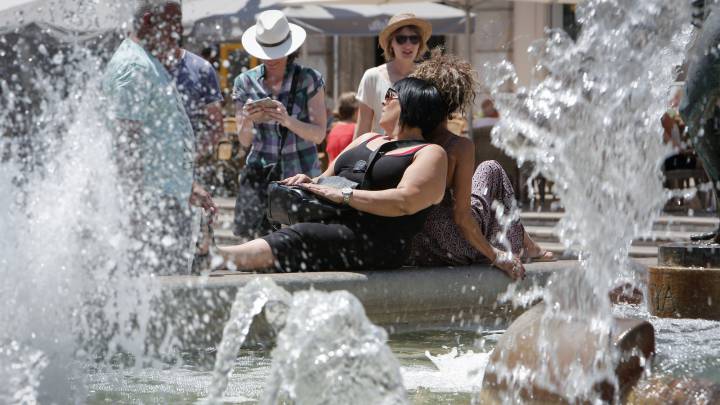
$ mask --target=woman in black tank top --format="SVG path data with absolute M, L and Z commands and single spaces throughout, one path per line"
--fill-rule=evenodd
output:
M 444 118 L 442 100 L 438 90 L 424 80 L 410 78 L 399 81 L 386 95 L 380 125 L 392 129 L 387 137 L 370 133 L 357 138 L 346 148 L 321 176 L 340 176 L 357 181 L 361 175 L 356 167 L 369 160 L 371 154 L 383 145 L 383 152 L 368 173 L 365 189 L 348 192 L 317 184 L 313 179 L 301 174 L 283 180 L 284 184 L 301 186 L 330 201 L 347 204 L 356 210 L 355 214 L 330 222 L 297 224 L 281 229 L 266 236 L 241 245 L 219 248 L 219 253 L 242 269 L 274 268 L 281 271 L 313 271 L 355 269 L 386 269 L 401 267 L 408 256 L 411 239 L 420 231 L 430 208 L 441 201 L 444 193 L 447 165 L 446 154 L 441 147 L 425 142 L 423 135 L 434 130 Z

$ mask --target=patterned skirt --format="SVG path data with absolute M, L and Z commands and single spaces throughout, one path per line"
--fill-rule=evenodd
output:
M 504 242 L 502 238 L 502 226 L 495 213 L 493 202 L 500 204 L 505 215 L 509 214 L 515 201 L 513 187 L 506 173 L 499 163 L 495 160 L 482 162 L 477 168 L 472 178 L 471 203 L 472 216 L 489 242 L 498 249 L 506 251 L 508 243 L 513 254 L 519 254 L 523 246 L 524 226 L 517 220 L 508 225 Z M 453 218 L 453 197 L 449 189 L 442 202 L 431 211 L 422 231 L 413 240 L 409 264 L 418 266 L 467 265 L 477 263 L 489 263 L 489 259 L 467 242 Z

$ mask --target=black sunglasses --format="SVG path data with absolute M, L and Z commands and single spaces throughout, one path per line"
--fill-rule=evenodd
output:
M 394 38 L 397 43 L 401 45 L 405 44 L 405 42 L 409 40 L 411 44 L 415 45 L 419 44 L 420 40 L 420 36 L 416 35 L 395 35 Z
M 392 99 L 399 99 L 399 96 L 397 91 L 391 87 L 389 87 L 384 97 L 384 99 L 386 102 Z

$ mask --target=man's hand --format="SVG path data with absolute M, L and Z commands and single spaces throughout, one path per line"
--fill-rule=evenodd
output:
M 212 199 L 210 193 L 206 191 L 203 187 L 198 184 L 194 182 L 192 188 L 192 192 L 189 201 L 190 205 L 201 207 L 208 212 L 213 216 L 217 214 L 218 210 L 217 206 Z

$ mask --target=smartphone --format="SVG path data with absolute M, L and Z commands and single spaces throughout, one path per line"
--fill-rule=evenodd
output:
M 270 97 L 266 97 L 264 98 L 252 101 L 249 101 L 245 104 L 248 106 L 253 106 L 270 107 L 274 107 L 275 105 L 273 101 Z

